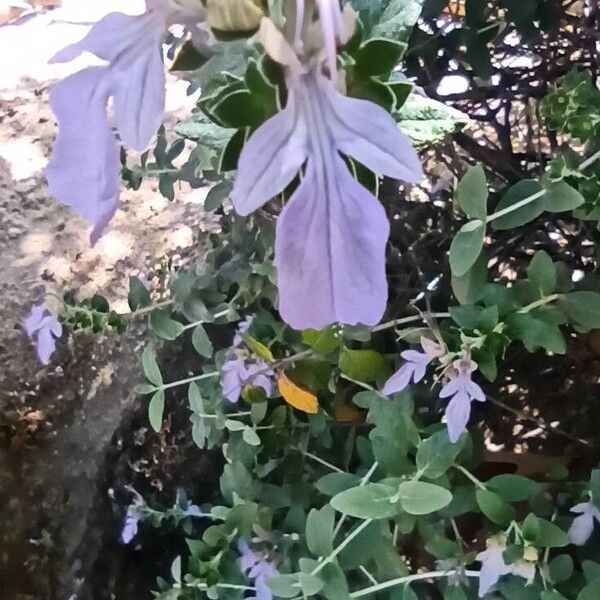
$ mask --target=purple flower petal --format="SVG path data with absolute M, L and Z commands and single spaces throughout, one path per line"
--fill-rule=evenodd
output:
M 128 513 L 126 516 L 123 528 L 121 534 L 121 541 L 125 544 L 129 544 L 138 533 L 138 527 L 139 519 L 133 515 Z
M 329 103 L 330 117 L 337 147 L 344 153 L 354 158 L 376 173 L 382 174 L 411 183 L 418 183 L 423 177 L 422 165 L 418 155 L 406 137 L 400 132 L 394 119 L 382 108 L 369 101 L 345 97 L 337 91 L 331 82 L 323 78 L 318 81 Z
M 24 322 L 24 327 L 27 333 L 30 337 L 34 332 L 38 331 L 42 325 L 42 321 L 47 310 L 45 306 L 43 305 L 34 306 L 31 311 L 30 315 L 28 316 Z
M 382 390 L 382 394 L 389 395 L 400 392 L 407 387 L 414 372 L 414 364 L 410 363 L 404 363 L 386 382 Z
M 51 160 L 46 170 L 46 174 L 51 194 L 61 202 L 71 207 L 95 225 L 92 235 L 92 242 L 96 241 L 117 209 L 120 189 L 120 163 L 118 149 L 107 119 L 106 108 L 109 92 L 105 82 L 106 67 L 89 69 L 76 73 L 55 86 L 50 94 L 50 104 L 59 122 L 59 133 L 55 143 Z
M 37 340 L 37 352 L 40 362 L 45 365 L 49 364 L 51 355 L 52 355 L 56 348 L 55 341 L 50 329 L 46 328 L 39 329 Z
M 485 394 L 480 386 L 476 383 L 470 380 L 469 381 L 467 387 L 466 385 L 466 390 L 473 400 L 476 400 L 480 402 L 485 402 L 486 398 Z
M 592 515 L 585 513 L 574 519 L 568 531 L 568 536 L 571 543 L 582 546 L 586 544 L 593 532 L 594 526 L 594 521 Z
M 463 392 L 458 392 L 450 401 L 445 412 L 446 419 L 449 438 L 452 443 L 455 443 L 465 429 L 470 416 L 471 406 L 471 402 L 469 396 Z
M 439 398 L 446 398 L 455 395 L 461 388 L 461 382 L 459 377 L 456 377 L 448 382 L 441 390 L 439 394 Z
M 477 560 L 482 561 L 479 578 L 479 589 L 478 593 L 479 597 L 485 596 L 495 585 L 501 576 L 508 574 L 510 571 L 510 567 L 504 563 L 502 555 L 505 547 L 493 544 L 485 551 L 477 554 Z
M 390 228 L 384 209 L 375 198 L 352 177 L 340 157 L 328 148 L 324 148 L 319 160 L 310 160 L 302 182 L 280 215 L 277 225 L 275 260 L 278 276 L 280 299 L 279 309 L 284 320 L 296 329 L 321 329 L 334 322 L 370 325 L 378 323 L 385 309 L 387 298 L 387 283 L 385 269 L 385 250 Z
M 239 159 L 237 177 L 230 197 L 237 212 L 241 215 L 245 216 L 253 212 L 280 192 L 291 182 L 306 159 L 307 154 L 305 122 L 299 117 L 297 104 L 294 95 L 290 94 L 287 107 L 260 126 L 245 144 Z

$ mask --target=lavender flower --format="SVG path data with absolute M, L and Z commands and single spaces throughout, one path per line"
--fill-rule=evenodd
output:
M 432 360 L 443 355 L 444 351 L 439 344 L 427 338 L 421 337 L 421 344 L 425 352 L 420 352 L 413 350 L 408 350 L 401 353 L 401 357 L 406 361 L 388 380 L 383 387 L 382 394 L 389 395 L 399 392 L 405 389 L 411 382 L 416 383 L 420 382 L 425 376 L 427 367 Z
M 256 593 L 256 600 L 272 600 L 273 596 L 268 584 L 268 580 L 278 576 L 279 573 L 273 564 L 256 554 L 251 550 L 246 542 L 238 541 L 238 550 L 241 555 L 240 569 L 250 577 L 248 578 L 253 579 Z
M 442 389 L 439 394 L 440 398 L 445 398 L 452 397 L 446 408 L 445 414 L 449 437 L 452 443 L 456 442 L 466 427 L 470 416 L 471 407 L 471 403 L 474 399 L 483 403 L 486 399 L 485 394 L 479 385 L 472 381 L 471 374 L 477 369 L 477 365 L 474 361 L 462 359 L 454 364 L 459 374 L 449 381 Z
M 389 232 L 389 224 L 384 209 L 374 196 L 353 178 L 340 154 L 351 156 L 375 172 L 413 183 L 421 180 L 422 171 L 418 156 L 389 114 L 371 102 L 344 97 L 325 75 L 319 57 L 306 65 L 301 64 L 291 47 L 269 20 L 263 18 L 260 35 L 268 54 L 285 65 L 288 99 L 285 108 L 261 126 L 246 143 L 240 157 L 237 178 L 230 198 L 239 214 L 247 216 L 282 191 L 306 164 L 303 179 L 278 218 L 274 259 L 278 274 L 279 308 L 284 320 L 296 329 L 322 328 L 334 322 L 373 325 L 381 319 L 387 300 L 387 285 L 385 269 L 385 250 Z M 329 8 L 321 12 L 325 50 L 330 50 L 339 41 L 336 33 L 344 20 L 337 2 L 322 2 L 318 5 Z M 324 66 L 330 77 L 333 60 L 331 55 Z M 325 26 L 331 12 L 336 15 L 330 30 Z
M 588 540 L 592 534 L 594 527 L 594 521 L 600 524 L 600 510 L 591 502 L 577 504 L 571 508 L 571 512 L 579 515 L 574 519 L 568 532 L 569 540 L 576 545 L 584 545 Z
M 243 359 L 237 358 L 226 361 L 221 369 L 222 373 L 221 384 L 224 397 L 231 403 L 237 403 L 245 386 L 259 387 L 263 389 L 268 398 L 273 392 L 273 383 L 272 378 L 276 375 L 268 364 L 261 360 L 246 363 Z
M 41 363 L 45 365 L 49 364 L 51 356 L 54 352 L 56 348 L 55 338 L 60 338 L 63 330 L 61 324 L 45 305 L 41 304 L 33 307 L 31 312 L 24 323 L 24 327 L 28 335 L 32 338 L 37 337 L 36 344 L 38 357 Z
M 524 578 L 529 585 L 533 580 L 535 575 L 535 563 L 525 560 L 521 560 L 509 565 L 504 562 L 503 553 L 506 549 L 506 542 L 503 536 L 498 536 L 487 540 L 487 546 L 486 550 L 477 554 L 476 559 L 481 562 L 481 566 L 479 578 L 479 597 L 484 597 L 496 584 L 500 578 L 502 576 L 510 573 Z
M 139 516 L 137 516 L 130 506 L 127 512 L 124 523 L 121 533 L 121 539 L 122 543 L 126 545 L 130 543 L 138 533 Z
M 253 320 L 252 316 L 247 317 L 239 323 L 234 336 L 232 348 L 237 348 L 243 344 L 243 335 L 247 333 L 247 332 L 251 326 Z
M 159 127 L 163 117 L 165 101 L 165 77 L 161 43 L 168 25 L 176 21 L 193 26 L 205 16 L 202 4 L 196 0 L 147 0 L 147 10 L 143 15 L 131 16 L 120 13 L 110 13 L 94 25 L 84 39 L 63 49 L 52 58 L 51 62 L 70 62 L 86 50 L 108 62 L 107 66 L 87 68 L 72 75 L 55 86 L 51 93 L 50 103 L 59 123 L 59 132 L 46 174 L 51 193 L 61 202 L 71 207 L 95 225 L 90 238 L 93 244 L 99 238 L 118 207 L 120 187 L 120 163 L 119 152 L 107 115 L 107 103 L 112 96 L 118 132 L 126 146 L 143 151 Z

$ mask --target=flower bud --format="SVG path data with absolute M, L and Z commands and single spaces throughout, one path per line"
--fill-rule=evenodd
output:
M 259 27 L 261 19 L 265 14 L 265 0 L 205 0 L 207 16 L 207 21 L 210 27 L 217 30 L 225 32 L 246 32 L 255 30 Z

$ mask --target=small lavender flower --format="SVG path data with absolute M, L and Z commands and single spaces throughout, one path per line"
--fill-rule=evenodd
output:
M 177 21 L 193 27 L 205 17 L 202 3 L 196 0 L 147 0 L 147 10 L 143 15 L 132 16 L 119 13 L 110 13 L 94 25 L 84 39 L 61 50 L 49 61 L 55 63 L 70 62 L 86 51 L 108 62 L 107 66 L 86 68 L 72 75 L 56 85 L 51 92 L 50 103 L 59 123 L 59 132 L 46 173 L 51 194 L 61 201 L 95 224 L 90 238 L 93 244 L 99 238 L 118 207 L 120 188 L 120 161 L 119 152 L 107 114 L 107 104 L 112 96 L 117 128 L 124 145 L 142 151 L 161 125 L 165 103 L 165 76 L 162 51 L 162 42 L 168 25 Z
M 247 332 L 251 326 L 253 320 L 252 316 L 247 317 L 239 323 L 234 336 L 232 348 L 237 348 L 241 346 L 244 342 L 243 337 Z
M 569 529 L 568 534 L 571 543 L 581 546 L 585 544 L 593 533 L 594 525 L 594 521 L 600 524 L 600 510 L 591 502 L 577 504 L 571 508 L 571 512 L 579 515 L 573 521 Z
M 503 536 L 498 536 L 487 540 L 487 546 L 486 550 L 477 554 L 476 559 L 481 562 L 481 566 L 479 578 L 479 597 L 484 597 L 496 584 L 501 577 L 509 573 L 526 579 L 526 584 L 530 584 L 533 580 L 535 576 L 535 563 L 524 560 L 521 560 L 509 565 L 504 562 L 503 553 L 506 549 L 506 542 Z
M 449 437 L 452 443 L 456 442 L 466 427 L 470 416 L 471 407 L 471 403 L 474 399 L 483 403 L 486 399 L 485 394 L 479 385 L 472 381 L 471 377 L 473 372 L 477 369 L 477 365 L 473 360 L 461 360 L 455 362 L 455 366 L 459 374 L 449 381 L 442 389 L 439 395 L 441 399 L 451 397 L 450 401 L 446 408 L 445 414 Z
M 45 365 L 49 364 L 51 356 L 54 352 L 56 348 L 55 338 L 60 338 L 63 330 L 61 324 L 45 305 L 41 304 L 33 307 L 31 312 L 24 323 L 24 327 L 28 335 L 32 338 L 37 337 L 36 344 L 38 357 L 41 363 Z
M 128 545 L 134 538 L 138 532 L 139 518 L 132 509 L 131 505 L 128 509 L 124 522 L 120 537 L 123 544 Z
M 278 576 L 279 573 L 273 564 L 258 555 L 251 550 L 246 542 L 238 541 L 238 550 L 241 555 L 240 568 L 254 583 L 256 594 L 256 600 L 272 600 L 273 596 L 268 584 L 268 580 Z
M 408 350 L 401 353 L 401 357 L 406 361 L 386 382 L 382 391 L 383 395 L 390 395 L 404 390 L 411 382 L 416 383 L 420 382 L 425 376 L 427 367 L 431 361 L 443 355 L 444 351 L 438 343 L 423 337 L 421 340 L 421 344 L 425 352 L 420 352 L 413 350 Z
M 413 183 L 421 180 L 422 170 L 418 155 L 387 112 L 373 103 L 344 96 L 335 88 L 335 48 L 347 39 L 348 33 L 338 2 L 318 1 L 325 56 L 299 57 L 269 19 L 262 20 L 260 36 L 268 54 L 284 65 L 288 96 L 286 107 L 257 129 L 244 146 L 238 164 L 238 171 L 231 198 L 237 212 L 243 216 L 252 213 L 285 189 L 305 164 L 305 171 L 301 182 L 278 218 L 275 247 L 275 263 L 278 275 L 279 309 L 284 320 L 296 329 L 320 329 L 334 322 L 371 325 L 378 323 L 386 306 L 388 288 L 385 270 L 385 255 L 389 226 L 385 211 L 377 199 L 353 178 L 340 154 L 352 157 L 375 172 Z M 305 3 L 298 0 L 300 10 Z
M 245 386 L 259 387 L 263 389 L 267 397 L 271 396 L 273 389 L 273 378 L 275 374 L 271 367 L 263 361 L 246 362 L 238 357 L 225 362 L 221 369 L 222 373 L 221 384 L 224 397 L 231 403 L 237 403 Z

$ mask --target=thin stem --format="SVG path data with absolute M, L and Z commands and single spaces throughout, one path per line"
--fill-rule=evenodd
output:
M 378 585 L 378 582 L 374 577 L 366 568 L 361 565 L 359 568 L 365 575 L 373 585 Z
M 320 572 L 323 568 L 337 556 L 347 545 L 369 525 L 374 519 L 367 519 L 360 525 L 355 529 L 334 549 L 332 553 L 321 562 L 311 573 L 313 576 Z
M 220 376 L 220 371 L 215 371 L 177 381 L 172 383 L 164 384 L 156 389 L 164 390 L 187 384 L 192 382 L 201 380 L 208 379 Z
M 370 479 L 379 465 L 378 461 L 376 461 L 369 470 L 361 480 L 358 487 L 362 487 L 367 484 Z M 335 528 L 333 534 L 333 539 L 336 538 L 348 515 L 345 513 L 343 513 L 340 518 L 340 519 Z
M 461 465 L 455 463 L 452 465 L 455 469 L 459 471 L 479 488 L 484 490 L 487 489 L 484 483 L 479 480 L 471 473 Z
M 175 299 L 170 299 L 154 304 L 150 306 L 139 309 L 123 315 L 129 318 L 135 318 L 149 313 L 154 311 L 171 305 L 175 303 Z
M 488 216 L 486 220 L 486 224 L 490 222 L 514 211 L 542 197 L 547 193 L 548 189 L 543 189 L 523 199 L 516 203 Z M 598 151 L 580 164 L 577 170 L 580 172 L 584 170 L 600 159 L 600 151 Z
M 560 298 L 561 294 L 553 294 L 542 298 L 524 307 L 517 312 L 522 313 L 527 313 L 535 309 L 545 305 L 554 301 Z
M 470 571 L 454 570 L 452 571 L 436 571 L 406 576 L 387 581 L 352 593 L 348 596 L 351 598 L 358 598 L 399 585 L 406 584 L 420 580 L 433 579 L 449 577 L 455 575 L 462 575 L 473 578 L 479 578 L 479 571 Z
M 426 322 L 423 315 L 415 315 L 413 316 L 407 317 L 393 320 L 376 326 L 370 329 L 372 333 L 374 333 L 395 327 L 401 325 L 419 321 L 423 321 Z M 434 318 L 446 318 L 450 317 L 450 313 L 445 313 L 433 313 L 426 315 Z
M 204 324 L 208 322 L 205 320 L 200 320 L 193 323 L 187 324 L 189 325 L 184 326 L 183 331 L 188 330 Z M 216 320 L 220 318 L 229 314 L 230 310 L 228 309 L 223 311 L 222 311 L 212 316 Z
M 318 456 L 294 446 L 293 449 L 299 452 L 305 456 L 327 467 L 336 472 L 341 473 L 346 473 L 345 471 L 334 465 L 326 461 Z
M 547 193 L 547 189 L 543 189 L 505 208 L 490 215 L 486 219 L 486 223 L 489 223 L 518 209 L 529 204 L 542 197 Z

